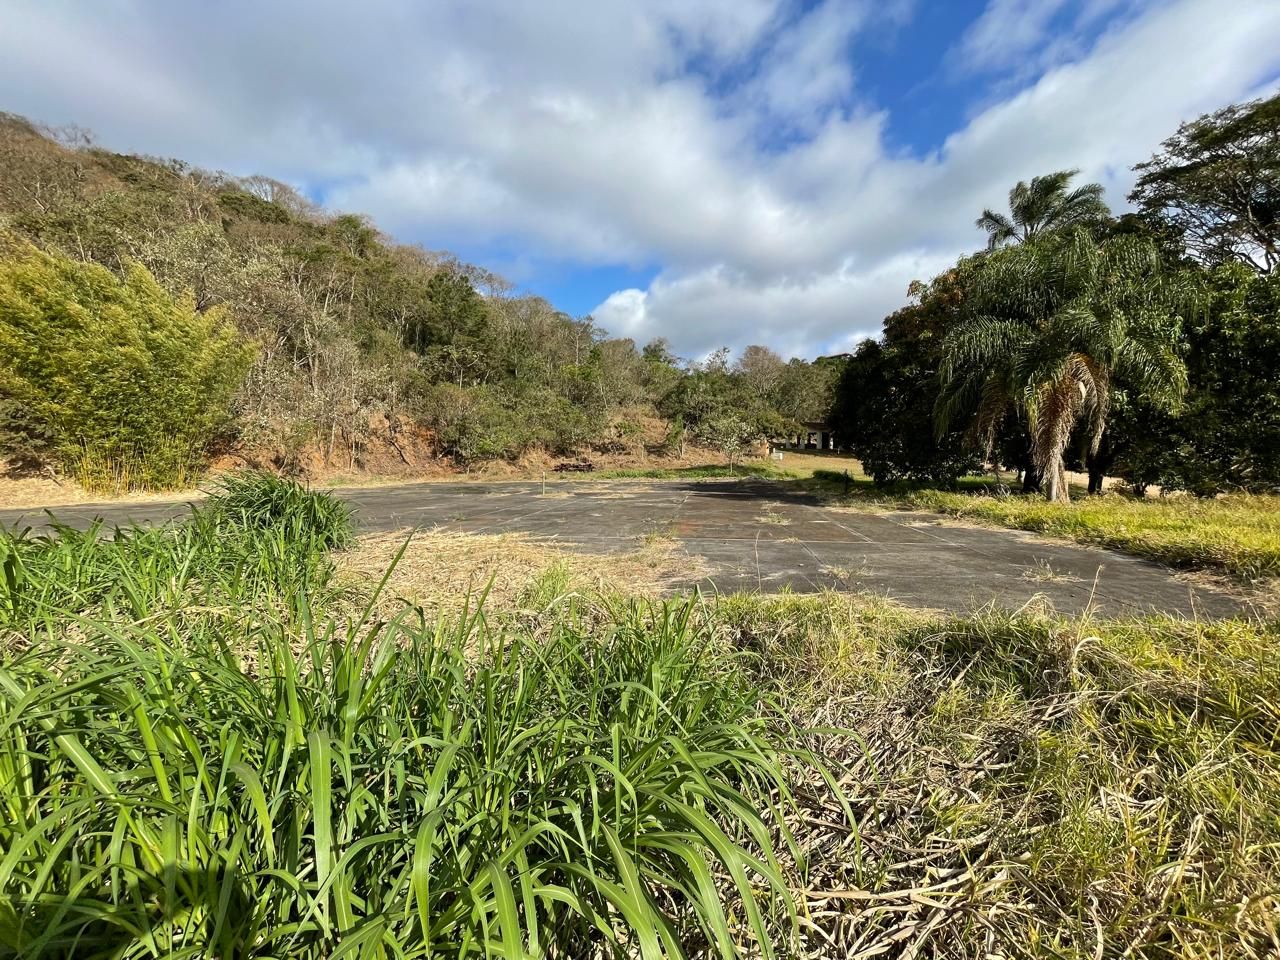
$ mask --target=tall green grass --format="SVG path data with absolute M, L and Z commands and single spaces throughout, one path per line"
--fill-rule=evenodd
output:
M 313 544 L 323 549 L 334 549 L 349 545 L 353 536 L 352 512 L 349 504 L 332 494 L 310 490 L 296 482 L 261 472 L 245 472 L 224 477 L 208 501 L 204 513 L 214 517 L 222 526 L 245 531 L 282 531 L 294 540 Z
M 784 824 L 788 803 L 784 723 L 762 700 L 745 656 L 722 647 L 686 605 L 615 605 L 603 621 L 565 611 L 549 626 L 492 625 L 475 608 L 449 623 L 427 623 L 413 607 L 386 623 L 331 591 L 326 549 L 341 540 L 345 520 L 299 489 L 265 490 L 251 478 L 174 528 L 8 538 L 5 542 L 4 654 L 0 674 L 0 954 L 36 957 L 642 956 L 770 954 L 790 940 L 795 914 L 784 870 L 796 861 Z
M 99 523 L 84 531 L 56 525 L 48 535 L 0 530 L 0 627 L 36 631 L 44 621 L 95 614 L 112 620 L 144 617 L 158 609 L 252 604 L 268 599 L 291 606 L 324 598 L 334 576 L 329 551 L 350 541 L 353 530 L 348 506 L 329 494 L 310 491 L 293 482 L 259 473 L 230 479 L 183 523 L 157 527 L 131 527 L 109 530 Z
M 352 634 L 330 622 L 299 639 L 269 620 L 229 635 L 210 622 L 186 637 L 178 617 L 111 629 L 89 624 L 82 638 L 40 644 L 0 669 L 0 801 L 7 821 L 0 829 L 0 937 L 26 956 L 487 956 L 681 955 L 700 943 L 733 957 L 737 941 L 770 952 L 770 926 L 791 909 L 769 829 L 786 786 L 778 753 L 740 666 L 714 655 L 691 629 L 687 610 L 667 609 L 654 623 L 627 609 L 609 636 L 591 639 L 566 626 L 543 638 L 493 633 L 480 618 L 462 620 L 449 632 L 405 619 Z

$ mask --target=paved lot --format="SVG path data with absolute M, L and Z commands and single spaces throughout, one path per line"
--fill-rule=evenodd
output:
M 1108 551 L 1050 543 L 1019 532 L 943 524 L 934 516 L 900 513 L 877 514 L 829 508 L 782 485 L 747 480 L 736 483 L 549 482 L 544 495 L 540 483 L 432 483 L 338 491 L 354 504 L 361 529 L 375 531 L 420 526 L 478 533 L 523 532 L 571 543 L 586 553 L 633 549 L 646 536 L 676 537 L 688 552 L 705 557 L 712 572 L 699 585 L 723 592 L 837 589 L 874 591 L 911 605 L 962 610 L 992 602 L 1017 607 L 1037 595 L 1046 595 L 1061 612 L 1079 612 L 1091 603 L 1104 615 L 1155 612 L 1213 617 L 1238 613 L 1238 605 L 1226 596 L 1181 582 L 1162 566 Z M 109 523 L 161 522 L 184 514 L 187 504 L 155 503 L 52 508 L 59 521 L 83 527 L 100 515 Z M 0 511 L 0 525 L 41 526 L 48 518 L 40 511 Z

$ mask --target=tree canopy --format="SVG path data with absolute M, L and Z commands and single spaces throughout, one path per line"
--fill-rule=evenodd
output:
M 699 426 L 732 416 L 745 425 L 754 443 L 794 421 L 826 416 L 832 367 L 782 358 L 760 345 L 716 369 L 683 362 L 662 342 L 644 348 L 601 329 L 590 316 L 574 317 L 536 296 L 517 294 L 500 276 L 448 254 L 394 243 L 362 215 L 323 212 L 293 188 L 269 177 L 232 177 L 174 161 L 112 153 L 87 142 L 62 143 L 25 119 L 0 115 L 0 214 L 15 237 L 62 263 L 93 264 L 128 286 L 145 273 L 174 304 L 192 307 L 191 321 L 218 322 L 253 361 L 220 404 L 230 412 L 221 434 L 239 456 L 286 470 L 349 468 L 391 456 L 411 468 L 411 458 L 444 456 L 464 465 L 490 458 L 515 458 L 535 448 L 560 457 L 639 444 L 639 424 L 670 416 L 669 436 L 722 448 L 730 431 Z M 49 453 L 13 389 L 0 395 L 0 455 Z M 95 362 L 125 370 L 129 363 L 123 351 L 95 355 Z M 153 402 L 162 404 L 165 390 L 156 387 Z
M 989 250 L 1007 243 L 1026 243 L 1045 233 L 1070 227 L 1096 224 L 1108 219 L 1111 213 L 1103 198 L 1103 186 L 1093 182 L 1069 190 L 1070 184 L 1079 171 L 1065 170 L 1032 178 L 1031 182 L 1020 181 L 1009 191 L 1009 215 L 986 209 L 976 221 L 976 225 L 987 232 Z
M 1164 141 L 1162 150 L 1135 168 L 1140 175 L 1129 198 L 1147 218 L 1179 235 L 1189 252 L 1207 266 L 1237 261 L 1261 273 L 1273 273 L 1280 265 L 1280 93 L 1269 98 L 1228 106 L 1180 126 L 1176 134 Z
M 840 383 L 832 414 L 838 432 L 879 482 L 908 478 L 945 483 L 985 461 L 1019 469 L 1025 490 L 1040 489 L 1053 500 L 1067 498 L 1066 470 L 1087 468 L 1090 492 L 1100 492 L 1107 471 L 1142 490 L 1151 484 L 1208 495 L 1227 490 L 1280 489 L 1280 391 L 1276 386 L 1280 314 L 1275 285 L 1280 187 L 1280 99 L 1279 95 L 1217 111 L 1181 126 L 1152 161 L 1137 165 L 1136 213 L 1112 220 L 1098 184 L 1070 187 L 1076 171 L 1058 171 L 1013 186 L 1008 214 L 985 210 L 976 223 L 988 233 L 987 250 L 963 257 L 931 282 L 912 284 L 913 303 L 886 318 L 881 339 L 858 347 Z

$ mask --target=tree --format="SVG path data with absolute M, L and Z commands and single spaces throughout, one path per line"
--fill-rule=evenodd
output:
M 825 421 L 829 419 L 837 384 L 848 360 L 848 354 L 828 357 L 820 357 L 811 362 L 794 358 L 785 364 L 770 397 L 770 402 L 779 415 L 799 433 L 804 422 Z
M 928 284 L 916 282 L 909 289 L 914 302 L 885 318 L 881 340 L 864 342 L 847 361 L 835 389 L 829 418 L 840 444 L 851 450 L 878 485 L 906 479 L 948 484 L 980 465 L 975 444 L 958 429 L 935 435 L 933 418 L 939 390 L 938 372 L 941 361 L 940 347 L 945 333 L 958 322 L 968 280 L 974 269 L 975 258 L 966 258 Z
M 1163 143 L 1163 150 L 1134 169 L 1141 174 L 1129 198 L 1148 219 L 1170 226 L 1181 236 L 1188 252 L 1208 266 L 1236 261 L 1266 275 L 1280 268 L 1280 92 L 1270 98 L 1229 106 L 1179 127 L 1178 132 Z
M 228 423 L 230 403 L 252 360 L 252 351 L 218 309 L 198 313 L 190 296 L 175 302 L 144 267 L 132 264 L 121 278 L 100 266 L 49 254 L 13 237 L 0 234 L 0 397 L 22 412 L 15 439 L 37 440 L 85 485 L 97 488 L 183 485 L 201 465 L 206 447 Z
M 766 346 L 758 345 L 748 345 L 733 367 L 735 372 L 742 377 L 749 389 L 759 398 L 766 399 L 774 396 L 787 364 L 778 354 Z
M 1048 231 L 1098 224 L 1111 216 L 1103 197 L 1104 190 L 1101 184 L 1089 183 L 1069 191 L 1070 181 L 1078 174 L 1079 170 L 1066 170 L 1032 178 L 1030 183 L 1019 181 L 1009 194 L 1010 214 L 1006 215 L 986 209 L 975 224 L 989 234 L 988 248 L 993 249 L 1010 242 L 1025 243 Z
M 933 410 L 937 394 L 936 365 L 910 348 L 902 349 L 875 340 L 863 341 L 849 361 L 837 389 L 831 419 L 839 442 L 855 455 L 878 486 L 902 480 L 925 481 L 947 485 L 979 464 L 972 445 L 956 430 L 936 437 L 933 427 Z
M 292 186 L 275 179 L 260 175 L 254 175 L 237 180 L 239 187 L 248 193 L 266 202 L 280 206 L 293 217 L 312 220 L 318 219 L 321 209 Z
M 760 426 L 730 411 L 721 411 L 700 421 L 694 431 L 697 439 L 705 445 L 718 450 L 726 456 L 731 476 L 737 461 L 752 445 L 762 439 L 762 432 Z
M 1179 309 L 1191 300 L 1192 290 L 1185 274 L 1167 269 L 1155 245 L 1142 237 L 1120 236 L 1099 243 L 1084 229 L 989 254 L 974 277 L 963 321 L 948 333 L 943 345 L 936 430 L 943 432 L 964 413 L 972 413 L 974 429 L 990 448 L 995 432 L 1012 408 L 1025 418 L 1034 461 L 1049 501 L 1068 501 L 1064 457 L 1073 432 L 1079 423 L 1091 450 L 1097 452 L 1106 429 L 1113 385 L 1119 378 L 1154 402 L 1175 405 L 1186 386 L 1186 368 L 1177 354 Z
M 1280 272 L 1262 276 L 1239 262 L 1218 266 L 1209 277 L 1209 298 L 1205 309 L 1195 311 L 1184 324 L 1189 386 L 1184 405 L 1177 415 L 1153 408 L 1139 396 L 1130 396 L 1115 419 L 1116 458 L 1121 474 L 1138 488 L 1154 482 L 1169 490 L 1187 490 L 1203 496 L 1234 490 L 1265 492 L 1280 490 L 1280 392 L 1275 388 L 1276 372 L 1280 367 Z

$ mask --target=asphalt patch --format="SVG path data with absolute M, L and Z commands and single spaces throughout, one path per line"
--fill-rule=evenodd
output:
M 762 481 L 624 483 L 561 481 L 549 483 L 423 483 L 335 491 L 353 504 L 360 529 L 370 532 L 420 527 L 484 534 L 519 532 L 565 542 L 586 553 L 632 550 L 647 537 L 674 537 L 689 552 L 704 557 L 713 573 L 677 586 L 719 593 L 842 590 L 872 592 L 912 606 L 967 611 L 990 604 L 1014 608 L 1046 599 L 1059 613 L 1078 614 L 1089 608 L 1103 617 L 1161 613 L 1185 617 L 1217 618 L 1246 612 L 1236 599 L 1206 587 L 1185 583 L 1161 565 L 1111 551 L 1048 542 L 1022 532 L 934 523 L 928 515 L 867 513 L 830 509 L 814 496 Z M 99 518 L 107 528 L 128 523 L 162 523 L 184 515 L 189 504 L 165 503 L 78 505 L 37 510 L 0 511 L 0 526 L 46 528 L 54 521 L 82 529 Z

